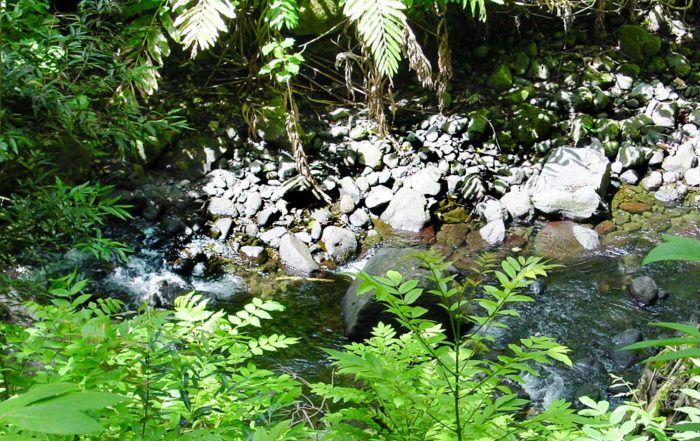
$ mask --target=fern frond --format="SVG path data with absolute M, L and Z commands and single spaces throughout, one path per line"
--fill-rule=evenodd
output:
M 175 4 L 173 9 L 184 7 L 183 11 L 178 15 L 173 24 L 180 34 L 182 44 L 186 49 L 190 49 L 193 59 L 200 50 L 206 50 L 215 44 L 220 32 L 224 32 L 228 29 L 223 18 L 235 18 L 235 12 L 234 5 L 228 0 L 198 0 L 192 7 L 189 0 L 178 0 Z
M 345 4 L 344 13 L 351 21 L 356 22 L 360 36 L 363 42 L 369 49 L 373 57 L 379 73 L 391 77 L 397 72 L 406 28 L 405 4 L 398 0 L 348 0 Z

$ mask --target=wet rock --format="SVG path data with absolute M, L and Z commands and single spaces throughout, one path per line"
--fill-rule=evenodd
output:
M 323 231 L 321 239 L 325 246 L 326 252 L 337 262 L 343 262 L 352 256 L 355 252 L 357 248 L 357 241 L 353 232 L 344 228 L 333 226 L 328 226 Z
M 292 272 L 303 274 L 308 274 L 320 268 L 314 260 L 307 246 L 300 240 L 291 234 L 287 234 L 283 236 L 280 242 L 279 252 L 282 263 Z
M 161 202 L 157 199 L 149 199 L 145 201 L 145 205 L 142 212 L 142 216 L 146 219 L 152 221 L 157 219 L 160 214 L 163 210 L 163 206 Z
M 581 246 L 586 250 L 593 250 L 598 249 L 600 245 L 600 241 L 598 233 L 594 230 L 578 225 L 574 225 L 572 229 L 574 236 Z
M 410 231 L 418 231 L 429 222 L 430 218 L 427 208 L 427 201 L 423 195 L 414 189 L 401 188 L 393 197 L 387 208 L 381 215 L 381 219 L 395 229 Z
M 636 329 L 628 329 L 613 337 L 612 341 L 614 345 L 614 348 L 611 357 L 615 363 L 619 368 L 626 369 L 630 367 L 639 360 L 639 351 L 631 351 L 623 349 L 624 347 L 637 342 L 642 341 L 643 337 L 641 332 Z
M 609 181 L 610 163 L 603 153 L 592 149 L 583 148 L 559 147 L 551 154 L 544 166 L 539 176 L 530 190 L 533 204 L 538 210 L 550 214 L 558 214 L 570 219 L 579 220 L 587 219 L 595 213 L 602 202 L 601 196 L 605 191 Z
M 455 224 L 446 224 L 441 227 L 436 236 L 436 240 L 437 244 L 453 249 L 458 247 L 465 242 L 467 234 L 470 232 L 470 227 L 464 223 L 457 223 Z
M 659 292 L 658 288 L 654 280 L 648 276 L 642 276 L 634 279 L 632 281 L 627 287 L 627 293 L 637 301 L 645 306 L 649 306 L 654 304 L 658 300 Z
M 482 239 L 488 244 L 492 246 L 498 245 L 504 241 L 505 237 L 505 227 L 504 223 L 502 219 L 498 219 L 490 222 L 480 229 L 479 233 Z
M 616 225 L 613 221 L 609 220 L 605 220 L 598 224 L 594 229 L 598 234 L 600 236 L 602 236 L 611 232 L 615 231 L 616 227 Z
M 534 245 L 536 254 L 542 256 L 556 260 L 565 260 L 581 256 L 586 251 L 587 247 L 594 249 L 599 242 L 597 242 L 598 236 L 594 231 L 578 225 L 570 221 L 549 222 L 546 227 L 539 232 L 535 238 Z
M 622 202 L 619 206 L 620 209 L 629 213 L 636 214 L 640 214 L 651 210 L 652 208 L 650 205 L 642 202 Z

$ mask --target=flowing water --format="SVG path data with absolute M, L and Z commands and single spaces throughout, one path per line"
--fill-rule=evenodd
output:
M 636 258 L 648 251 L 648 246 L 622 248 L 611 248 L 572 262 L 551 272 L 532 302 L 518 306 L 520 317 L 508 319 L 509 331 L 490 331 L 495 338 L 497 347 L 519 338 L 535 335 L 550 336 L 570 348 L 575 367 L 548 366 L 541 369 L 541 377 L 526 377 L 524 388 L 538 407 L 559 398 L 572 399 L 582 393 L 604 397 L 610 384 L 609 373 L 621 375 L 633 381 L 640 370 L 638 364 L 624 369 L 610 357 L 615 347 L 613 337 L 631 328 L 641 331 L 645 337 L 655 337 L 662 332 L 648 324 L 654 321 L 687 321 L 698 312 L 698 295 L 700 276 L 697 266 L 685 263 L 663 264 L 640 269 Z M 366 261 L 366 257 L 316 281 L 264 275 L 259 278 L 273 288 L 268 295 L 286 306 L 286 311 L 277 315 L 263 330 L 268 333 L 278 332 L 301 338 L 299 344 L 268 359 L 272 364 L 311 380 L 329 380 L 330 370 L 323 348 L 338 348 L 347 342 L 342 335 L 341 300 L 351 279 L 338 273 L 360 269 Z M 116 268 L 101 281 L 100 287 L 105 293 L 128 295 L 136 303 L 154 298 L 164 289 L 175 292 L 200 291 L 216 299 L 216 306 L 234 311 L 248 301 L 254 292 L 239 275 L 212 273 L 201 262 L 186 276 L 177 273 L 168 263 L 173 244 L 164 239 L 157 230 L 147 230 L 138 252 L 123 266 Z M 626 295 L 625 285 L 632 278 L 640 275 L 651 275 L 669 296 L 655 306 L 642 308 Z M 216 246 L 214 241 L 202 239 L 204 246 Z

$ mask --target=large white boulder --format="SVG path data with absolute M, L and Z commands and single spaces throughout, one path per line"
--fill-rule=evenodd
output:
M 609 182 L 610 168 L 610 162 L 602 152 L 593 149 L 585 148 L 559 147 L 548 158 L 540 174 L 534 181 L 529 189 L 533 204 L 540 211 L 549 214 L 557 214 L 563 217 L 575 220 L 583 220 L 591 217 L 597 210 L 603 201 L 601 196 L 605 191 Z
M 414 189 L 406 188 L 401 188 L 393 197 L 387 208 L 381 215 L 381 219 L 386 222 L 394 229 L 410 231 L 418 231 L 427 224 L 430 218 L 427 208 L 427 200 L 422 194 Z

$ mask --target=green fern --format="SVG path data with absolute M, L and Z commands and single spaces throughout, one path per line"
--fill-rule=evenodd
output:
M 406 29 L 406 17 L 403 11 L 407 8 L 403 2 L 396 0 L 348 0 L 345 5 L 344 13 L 351 21 L 356 22 L 361 39 L 368 48 L 376 64 L 379 73 L 391 77 L 397 72 Z
M 228 0 L 198 0 L 194 5 L 190 6 L 190 0 L 177 0 L 173 6 L 174 10 L 183 9 L 174 21 L 173 25 L 181 35 L 183 47 L 190 49 L 193 59 L 200 50 L 205 50 L 213 46 L 216 42 L 220 32 L 225 32 L 227 28 L 224 18 L 235 18 L 235 12 L 234 5 Z

